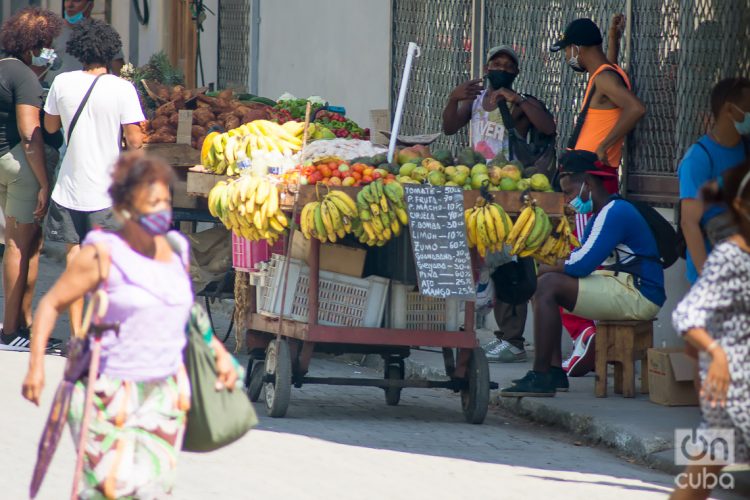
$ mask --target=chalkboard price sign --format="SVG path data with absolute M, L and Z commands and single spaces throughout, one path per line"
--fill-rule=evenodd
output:
M 459 187 L 437 187 L 426 184 L 422 185 L 408 184 L 404 186 L 413 251 L 417 270 L 420 293 L 427 296 L 443 298 L 459 298 L 469 300 L 475 300 L 475 288 L 470 256 L 466 240 L 466 231 L 464 215 L 463 190 Z

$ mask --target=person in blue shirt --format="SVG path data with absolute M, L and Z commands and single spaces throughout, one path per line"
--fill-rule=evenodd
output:
M 561 159 L 560 184 L 566 199 L 578 213 L 594 213 L 586 227 L 581 247 L 572 253 L 567 260 L 554 266 L 540 266 L 537 291 L 533 299 L 535 354 L 533 369 L 511 386 L 501 391 L 501 396 L 554 396 L 556 391 L 568 389 L 567 377 L 562 368 L 561 344 L 562 330 L 560 307 L 578 316 L 593 320 L 649 320 L 655 317 L 666 300 L 663 271 L 656 241 L 651 228 L 635 206 L 616 195 L 611 195 L 604 186 L 604 177 L 613 175 L 597 168 L 598 159 L 594 153 L 583 151 L 569 151 Z M 592 351 L 595 337 L 591 337 Z
M 699 195 L 701 187 L 709 181 L 717 179 L 723 172 L 742 163 L 747 155 L 747 141 L 750 134 L 750 80 L 746 78 L 727 78 L 716 84 L 711 93 L 711 109 L 714 119 L 714 124 L 710 131 L 688 149 L 678 168 L 680 196 L 680 224 L 687 246 L 687 278 L 692 285 L 697 280 L 713 244 L 732 234 L 734 226 L 725 207 L 718 205 L 705 206 Z

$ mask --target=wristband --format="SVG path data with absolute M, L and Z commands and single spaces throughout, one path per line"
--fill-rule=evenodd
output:
M 708 353 L 710 353 L 718 347 L 719 347 L 719 343 L 718 340 L 714 340 L 707 346 L 706 351 Z

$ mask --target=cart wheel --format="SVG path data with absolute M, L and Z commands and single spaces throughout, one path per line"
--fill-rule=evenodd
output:
M 394 363 L 387 365 L 384 378 L 387 380 L 404 380 L 404 372 L 403 363 L 399 364 Z M 396 406 L 400 401 L 400 397 L 402 388 L 389 387 L 384 389 L 386 402 L 390 406 Z
M 489 372 L 488 363 L 484 351 L 480 348 L 474 348 L 469 363 L 467 374 L 467 386 L 461 390 L 461 399 L 463 412 L 467 422 L 474 424 L 479 424 L 483 423 L 488 409 L 489 397 Z
M 285 416 L 290 401 L 292 372 L 290 351 L 287 341 L 283 339 L 269 343 L 265 360 L 265 373 L 273 376 L 273 381 L 264 383 L 263 385 L 265 396 L 266 407 L 268 416 L 276 418 Z
M 261 394 L 263 387 L 263 379 L 265 374 L 264 361 L 260 360 L 255 362 L 248 378 L 249 380 L 247 384 L 247 395 L 251 402 L 257 402 Z

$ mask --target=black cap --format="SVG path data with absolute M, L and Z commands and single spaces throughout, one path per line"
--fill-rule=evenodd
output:
M 615 169 L 603 169 L 604 165 L 599 161 L 597 155 L 593 152 L 582 150 L 567 150 L 560 159 L 560 164 L 559 171 L 561 175 L 569 174 L 586 173 L 593 175 L 604 177 L 612 177 L 617 175 Z
M 587 46 L 592 46 L 601 45 L 603 41 L 601 33 L 597 25 L 590 19 L 586 18 L 583 18 L 572 21 L 566 28 L 562 39 L 558 41 L 550 47 L 550 51 L 556 52 L 570 45 Z

